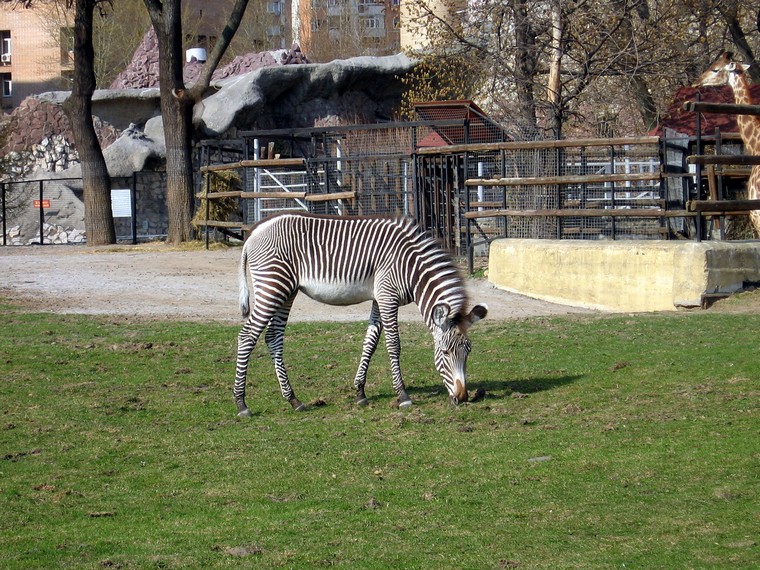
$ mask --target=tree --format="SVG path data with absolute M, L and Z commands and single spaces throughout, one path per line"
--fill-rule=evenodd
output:
M 550 137 L 594 134 L 595 128 L 611 116 L 623 133 L 642 133 L 654 127 L 677 87 L 690 83 L 729 41 L 748 63 L 754 60 L 760 38 L 757 28 L 758 1 L 742 2 L 734 0 L 662 0 L 656 3 L 645 0 L 522 0 L 418 0 L 411 18 L 428 39 L 413 55 L 427 62 L 454 55 L 472 62 L 468 82 L 471 98 L 504 124 L 517 126 L 529 137 L 533 127 Z M 760 80 L 760 65 L 755 67 Z
M 226 25 L 208 57 L 195 84 L 189 87 L 185 86 L 183 76 L 183 42 L 181 0 L 144 0 L 154 29 L 157 35 L 159 48 L 160 102 L 163 120 L 166 152 L 168 230 L 168 241 L 174 243 L 186 241 L 192 238 L 193 181 L 192 144 L 193 127 L 192 120 L 193 108 L 210 84 L 212 75 L 237 29 L 247 6 L 248 0 L 236 0 Z
M 53 8 L 63 7 L 67 14 L 74 8 L 74 75 L 71 95 L 64 101 L 63 108 L 70 122 L 82 169 L 83 196 L 88 245 L 98 245 L 115 243 L 116 238 L 111 206 L 111 181 L 93 123 L 92 114 L 92 96 L 96 86 L 94 66 L 93 29 L 93 15 L 96 8 L 111 3 L 111 0 L 65 0 L 65 2 L 54 4 Z M 35 3 L 31 0 L 16 2 L 17 6 L 29 8 Z

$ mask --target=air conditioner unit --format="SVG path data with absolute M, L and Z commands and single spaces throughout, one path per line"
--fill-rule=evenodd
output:
M 4 53 L 0 55 L 0 62 L 7 64 L 11 62 L 11 53 Z

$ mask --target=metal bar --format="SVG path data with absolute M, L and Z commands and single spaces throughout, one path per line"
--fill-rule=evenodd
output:
M 704 165 L 725 165 L 748 166 L 753 166 L 760 165 L 760 156 L 754 155 L 690 155 L 686 157 L 687 164 Z
M 7 246 L 7 210 L 6 206 L 7 190 L 7 185 L 4 181 L 1 185 L 2 190 L 2 194 L 0 198 L 2 209 L 2 222 L 3 242 L 3 246 Z
M 137 177 L 138 172 L 133 172 L 132 177 L 132 183 L 130 191 L 130 206 L 132 215 L 131 222 L 132 244 L 137 244 L 137 230 L 136 207 L 137 197 L 136 199 Z
M 482 151 L 480 152 L 507 150 L 519 150 L 538 149 L 561 148 L 583 146 L 606 146 L 659 144 L 659 136 L 645 136 L 643 137 L 630 137 L 608 138 L 599 139 L 595 138 L 567 139 L 544 141 L 530 141 L 487 143 L 463 145 L 452 145 L 419 149 L 419 154 L 434 154 L 472 152 Z
M 558 209 L 519 210 L 492 210 L 468 212 L 464 216 L 473 219 L 504 216 L 509 217 L 640 217 L 644 218 L 661 217 L 695 217 L 699 212 L 684 210 L 644 209 L 628 209 L 622 208 L 613 210 L 595 209 Z
M 44 219 L 44 204 L 43 200 L 44 196 L 44 184 L 42 180 L 40 180 L 39 185 L 39 227 L 40 245 L 43 245 L 44 241 L 43 233 Z
M 590 175 L 557 176 L 539 177 L 511 178 L 493 179 L 469 179 L 464 182 L 468 186 L 516 186 L 570 184 L 640 181 L 651 181 L 660 179 L 660 172 L 654 173 L 626 174 L 624 173 L 616 174 Z

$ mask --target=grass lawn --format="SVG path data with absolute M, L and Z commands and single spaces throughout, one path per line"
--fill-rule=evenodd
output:
M 37 314 L 0 306 L 0 546 L 2 568 L 432 568 L 436 569 L 567 568 L 760 568 L 760 363 L 757 334 L 760 315 L 701 312 L 665 315 L 541 318 L 498 323 L 485 321 L 473 327 L 469 387 L 485 389 L 483 400 L 453 408 L 432 364 L 432 340 L 423 326 L 402 324 L 402 368 L 415 405 L 406 413 L 394 408 L 387 354 L 380 348 L 370 369 L 367 409 L 354 407 L 352 383 L 364 330 L 363 324 L 293 324 L 287 330 L 285 351 L 294 390 L 310 409 L 297 414 L 282 400 L 264 344 L 256 347 L 249 371 L 248 403 L 254 418 L 238 420 L 231 395 L 237 327 L 216 324 Z

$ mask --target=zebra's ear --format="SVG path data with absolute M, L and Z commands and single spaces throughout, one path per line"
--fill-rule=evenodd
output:
M 465 326 L 465 332 L 473 324 L 486 317 L 488 310 L 487 305 L 483 304 L 479 304 L 474 306 L 470 312 L 463 321 L 463 323 Z
M 445 325 L 449 317 L 450 309 L 447 304 L 439 304 L 434 307 L 433 312 L 433 321 L 435 325 L 441 328 Z

